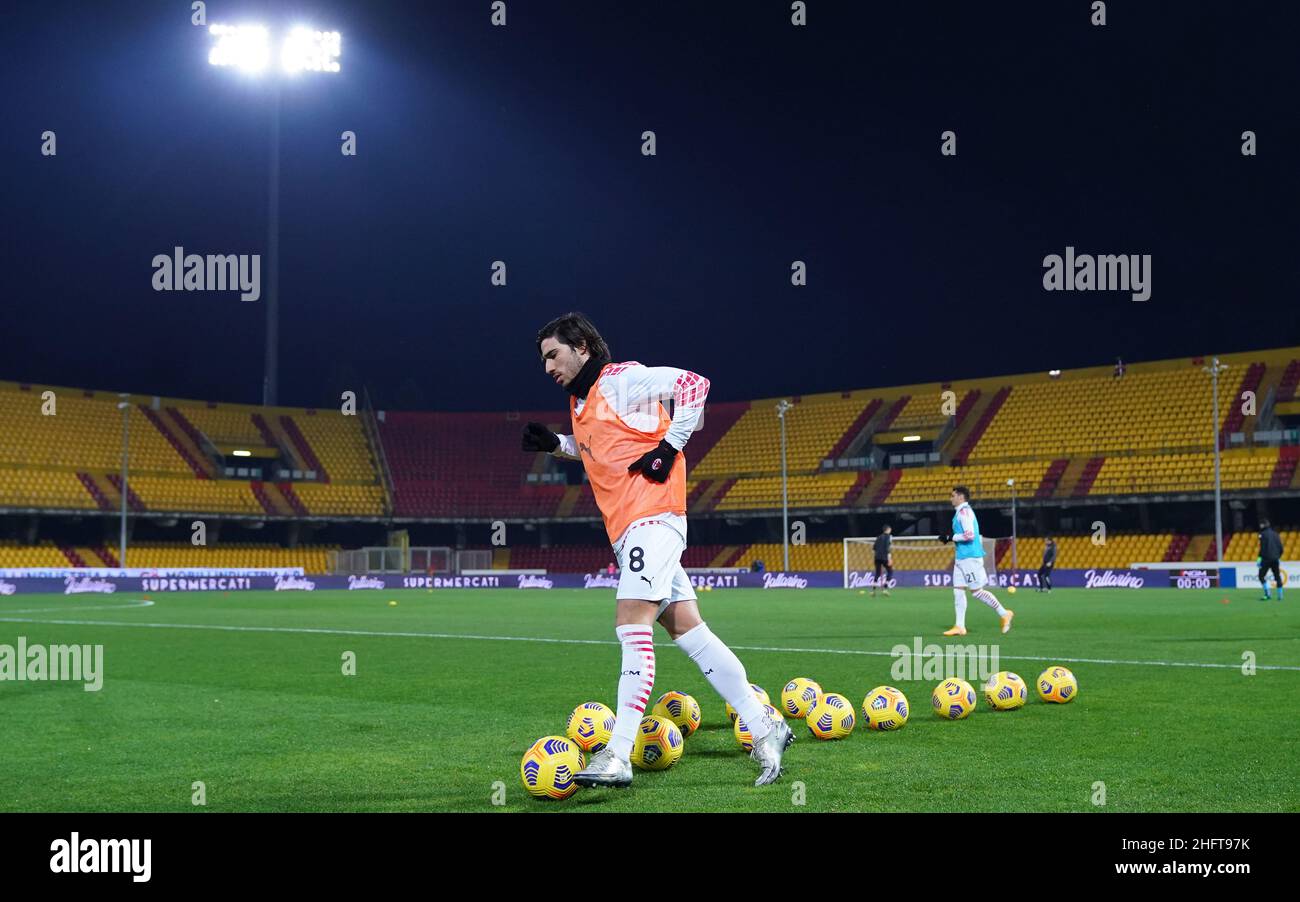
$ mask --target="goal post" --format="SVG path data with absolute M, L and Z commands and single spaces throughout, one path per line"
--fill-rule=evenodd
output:
M 896 581 L 899 574 L 908 572 L 951 573 L 954 562 L 954 544 L 940 542 L 938 536 L 892 536 L 891 553 Z M 864 537 L 844 537 L 843 542 L 843 588 L 875 588 L 874 546 L 877 536 Z M 996 539 L 982 537 L 985 569 L 991 583 L 996 579 Z

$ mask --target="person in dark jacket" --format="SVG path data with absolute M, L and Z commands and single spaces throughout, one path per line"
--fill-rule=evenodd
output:
M 1056 562 L 1057 554 L 1057 547 L 1052 536 L 1047 536 L 1041 565 L 1038 571 L 1039 584 L 1036 590 L 1050 592 L 1052 588 L 1051 575 Z
M 1283 598 L 1283 582 L 1280 569 L 1280 563 L 1284 550 L 1281 538 L 1268 520 L 1264 519 L 1260 521 L 1259 538 L 1259 580 L 1263 589 L 1263 596 L 1258 600 L 1265 601 L 1270 600 L 1267 574 L 1271 569 L 1277 590 L 1277 598 L 1280 602 Z
M 883 587 L 883 596 L 889 596 L 889 585 L 893 578 L 892 557 L 892 526 L 886 525 L 875 541 L 873 547 L 875 578 L 872 585 L 871 595 L 875 596 L 877 587 Z M 885 573 L 883 583 L 881 579 L 882 572 Z

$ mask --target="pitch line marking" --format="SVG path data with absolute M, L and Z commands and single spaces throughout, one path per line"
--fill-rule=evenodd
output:
M 107 605 L 76 605 L 68 607 L 48 607 L 21 609 L 6 609 L 0 608 L 0 612 L 6 614 L 29 613 L 48 613 L 62 611 L 106 610 L 135 608 L 152 606 L 156 603 L 151 600 L 135 600 L 123 604 Z
M 614 641 L 515 636 L 505 636 L 297 627 L 254 626 L 84 620 L 23 618 L 0 616 L 0 622 L 58 625 L 73 625 L 270 633 L 333 635 L 386 638 L 411 638 L 523 642 L 580 645 L 619 645 Z M 1008 660 L 1136 666 L 1179 667 L 1240 670 L 1240 664 L 1191 662 L 998 655 L 1000 659 Z M 854 649 L 808 648 L 731 645 L 732 650 L 785 653 L 830 654 L 893 657 L 892 652 Z M 1259 670 L 1300 672 L 1300 666 L 1258 664 L 1254 669 Z M 671 643 L 656 643 L 656 647 L 666 647 Z

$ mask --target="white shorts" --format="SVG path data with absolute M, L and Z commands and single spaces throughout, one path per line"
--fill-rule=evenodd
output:
M 973 590 L 981 588 L 988 583 L 983 557 L 978 558 L 955 559 L 953 574 L 953 584 L 955 588 L 968 588 Z
M 677 514 L 664 514 L 639 519 L 633 522 L 613 546 L 620 572 L 616 598 L 660 602 L 657 618 L 672 603 L 697 598 L 680 560 L 686 546 L 686 519 Z

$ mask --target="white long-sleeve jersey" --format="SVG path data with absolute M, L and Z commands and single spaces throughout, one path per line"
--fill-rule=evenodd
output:
M 710 384 L 708 379 L 695 373 L 673 367 L 648 367 L 635 361 L 611 364 L 607 367 L 590 391 L 600 391 L 606 402 L 629 428 L 652 433 L 659 425 L 659 406 L 665 401 L 673 401 L 671 424 L 665 437 L 669 444 L 681 452 L 693 431 L 699 428 Z M 553 453 L 557 457 L 580 459 L 580 452 L 573 435 L 559 435 L 560 445 Z M 576 409 L 580 414 L 585 404 L 585 399 L 576 399 Z

